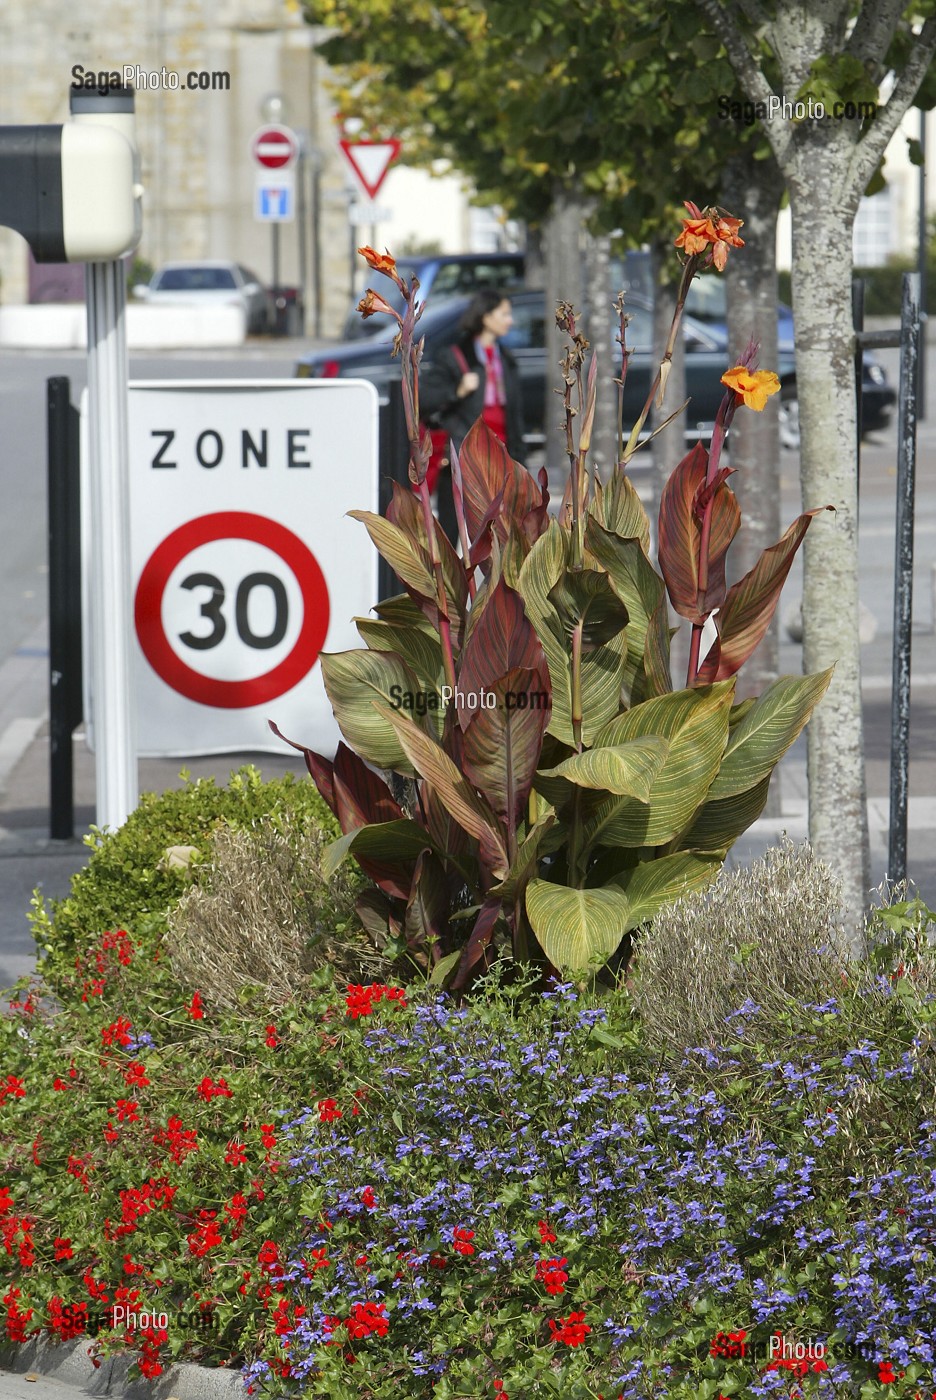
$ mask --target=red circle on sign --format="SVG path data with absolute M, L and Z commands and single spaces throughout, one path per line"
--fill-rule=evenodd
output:
M 327 585 L 320 566 L 307 546 L 285 526 L 261 516 L 243 512 L 221 512 L 194 519 L 175 530 L 156 548 L 141 573 L 135 596 L 135 626 L 143 653 L 160 678 L 185 698 L 216 708 L 244 708 L 269 702 L 296 686 L 314 666 L 327 634 L 330 612 Z M 162 625 L 162 600 L 168 581 L 177 564 L 196 548 L 212 541 L 231 538 L 251 540 L 274 551 L 289 567 L 298 581 L 303 599 L 303 621 L 297 641 L 288 655 L 269 672 L 246 681 L 215 680 L 189 667 L 171 647 Z
M 251 151 L 258 163 L 266 168 L 275 169 L 280 168 L 290 163 L 296 155 L 296 141 L 293 133 L 286 128 L 274 126 L 259 129 L 251 142 Z

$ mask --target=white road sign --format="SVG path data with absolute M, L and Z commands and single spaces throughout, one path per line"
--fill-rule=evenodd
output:
M 255 189 L 255 219 L 262 222 L 292 222 L 295 217 L 295 182 L 292 169 L 257 171 Z
M 130 543 L 136 649 L 134 682 L 140 755 L 150 756 L 283 749 L 267 725 L 272 718 L 284 733 L 330 755 L 340 737 L 322 683 L 318 654 L 360 645 L 351 617 L 368 614 L 377 598 L 377 556 L 362 525 L 345 517 L 351 508 L 377 509 L 377 392 L 365 381 L 143 381 L 130 384 Z M 93 695 L 86 709 L 93 727 Z

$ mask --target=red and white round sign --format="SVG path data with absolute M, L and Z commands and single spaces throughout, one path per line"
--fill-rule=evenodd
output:
M 159 677 L 181 696 L 208 706 L 232 710 L 262 705 L 296 687 L 315 665 L 329 629 L 329 596 L 324 574 L 310 548 L 284 525 L 254 513 L 223 511 L 193 519 L 171 532 L 153 551 L 142 570 L 135 596 L 135 625 L 142 652 Z
M 287 127 L 270 125 L 257 130 L 251 142 L 251 155 L 262 166 L 269 169 L 278 169 L 289 165 L 298 154 L 298 143 L 295 133 Z

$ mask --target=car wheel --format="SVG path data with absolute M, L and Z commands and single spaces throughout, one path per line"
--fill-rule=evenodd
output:
M 789 450 L 799 450 L 800 444 L 800 432 L 799 413 L 797 392 L 795 386 L 781 387 L 779 414 L 780 441 L 782 447 Z

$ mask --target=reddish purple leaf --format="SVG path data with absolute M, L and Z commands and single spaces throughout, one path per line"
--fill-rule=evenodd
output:
M 460 990 L 467 984 L 472 970 L 483 956 L 490 942 L 501 908 L 500 901 L 487 901 L 482 906 L 450 987 L 452 991 Z
M 542 671 L 520 668 L 512 670 L 492 683 L 487 689 L 495 704 L 478 710 L 471 718 L 464 736 L 463 768 L 470 781 L 485 797 L 513 837 L 525 807 L 540 758 L 543 739 L 551 714 L 550 701 L 539 701 L 538 697 L 549 696 L 548 683 L 544 685 L 545 666 Z
M 510 519 L 514 521 L 519 529 L 527 512 L 541 503 L 540 491 L 530 473 L 510 457 L 505 446 L 491 431 L 482 419 L 478 419 L 465 437 L 460 452 L 466 520 L 470 539 L 478 539 L 484 519 L 492 502 L 502 490 L 504 494 L 502 509 L 495 520 L 494 528 L 502 544 L 506 541 Z
M 512 670 L 526 668 L 548 676 L 545 654 L 534 629 L 528 620 L 520 596 L 501 578 L 489 597 L 465 647 L 461 662 L 456 692 L 462 703 L 456 705 L 456 716 L 463 732 L 476 711 L 464 704 L 464 697 L 491 688 L 494 682 Z
M 404 813 L 392 796 L 385 782 L 350 749 L 343 742 L 339 742 L 333 767 L 333 777 L 339 823 L 344 834 L 366 824 L 396 820 L 404 817 Z
M 752 654 L 762 639 L 770 623 L 795 554 L 814 516 L 835 508 L 829 505 L 801 514 L 791 525 L 777 544 L 764 551 L 754 568 L 728 590 L 724 604 L 715 618 L 718 635 L 717 670 L 712 674 L 711 652 L 704 664 L 706 682 L 699 676 L 700 683 L 731 678 Z
M 672 604 L 676 611 L 694 623 L 702 623 L 714 609 L 722 606 L 726 595 L 725 556 L 740 524 L 740 509 L 734 493 L 722 482 L 715 490 L 712 502 L 711 530 L 708 553 L 708 583 L 704 596 L 700 596 L 699 586 L 702 527 L 693 510 L 697 495 L 704 489 L 708 458 L 707 450 L 698 442 L 674 470 L 663 489 L 659 518 L 659 560 Z
M 337 816 L 337 809 L 333 781 L 333 766 L 331 762 L 303 745 L 286 737 L 272 720 L 268 720 L 269 727 L 276 736 L 304 755 L 306 765 L 321 796 L 333 813 Z

